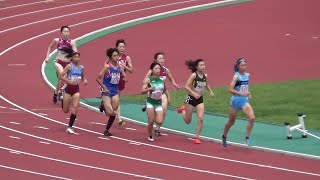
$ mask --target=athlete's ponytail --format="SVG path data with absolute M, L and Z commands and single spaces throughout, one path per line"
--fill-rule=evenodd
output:
M 235 65 L 234 66 L 234 72 L 238 72 L 239 70 L 239 66 L 241 62 L 245 62 L 247 61 L 243 58 L 241 58 L 237 60 Z
M 192 72 L 196 72 L 197 71 L 197 67 L 200 62 L 204 62 L 204 60 L 202 59 L 198 59 L 194 60 L 189 60 L 185 61 L 185 65 L 189 66 L 188 67 L 188 70 L 189 68 Z
M 64 47 L 60 48 L 60 51 L 64 52 L 66 55 L 65 57 L 70 58 L 77 54 L 80 56 L 80 53 L 73 50 L 74 49 L 70 46 L 66 46 L 68 47 Z

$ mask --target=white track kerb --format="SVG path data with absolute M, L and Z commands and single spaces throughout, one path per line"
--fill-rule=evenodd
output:
M 92 32 L 84 35 L 75 39 L 80 45 L 88 42 L 92 40 L 106 35 L 120 30 L 141 24 L 162 19 L 192 12 L 194 12 L 222 6 L 236 4 L 240 3 L 254 1 L 252 0 L 225 0 L 201 5 L 193 6 L 181 9 L 170 11 L 149 16 L 128 21 L 110 26 Z M 251 146 L 249 147 L 243 144 L 238 143 L 234 142 L 228 142 L 231 144 L 237 146 L 245 147 L 257 150 L 260 150 L 295 156 L 304 157 L 314 159 L 320 159 L 320 156 L 306 154 L 270 148 L 257 146 Z M 55 86 L 47 79 L 45 72 L 46 63 L 43 62 L 41 69 L 42 76 L 47 85 L 54 90 Z M 193 134 L 175 130 L 167 128 L 161 128 L 167 131 L 178 134 L 187 136 L 191 137 L 195 136 Z M 89 105 L 83 102 L 79 102 L 82 106 L 89 109 L 100 113 L 99 109 L 95 107 Z M 147 124 L 127 117 L 121 117 L 124 119 L 135 124 L 145 125 Z M 201 139 L 221 143 L 221 140 L 205 136 L 201 136 L 200 135 Z M 56 50 L 50 53 L 50 59 L 56 52 Z M 105 31 L 110 31 L 107 33 L 102 33 Z M 90 40 L 84 40 L 88 38 Z

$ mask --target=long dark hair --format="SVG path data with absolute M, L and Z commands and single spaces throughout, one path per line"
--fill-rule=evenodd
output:
M 189 69 L 193 72 L 196 72 L 197 71 L 197 67 L 200 62 L 204 62 L 204 60 L 200 58 L 200 59 L 193 60 L 189 60 L 185 61 L 185 65 L 187 65 L 188 69 Z
M 80 53 L 73 50 L 74 49 L 70 46 L 66 46 L 68 47 L 63 47 L 59 50 L 62 51 L 65 53 L 66 53 L 66 57 L 69 58 L 70 58 L 77 54 L 80 56 Z
M 243 58 L 239 58 L 236 62 L 236 64 L 234 66 L 234 72 L 238 72 L 239 71 L 239 67 L 237 66 L 239 66 L 241 62 L 245 62 L 247 61 Z

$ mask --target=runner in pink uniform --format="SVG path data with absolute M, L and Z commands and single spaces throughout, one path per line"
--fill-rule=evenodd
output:
M 67 47 L 71 47 L 76 53 L 77 49 L 76 44 L 74 40 L 69 39 L 70 32 L 70 28 L 67 26 L 62 26 L 60 30 L 61 34 L 61 36 L 62 37 L 53 39 L 53 40 L 49 46 L 47 52 L 45 62 L 48 63 L 49 61 L 49 55 L 53 47 L 56 46 L 57 50 L 57 54 L 56 58 L 55 63 L 54 63 L 57 75 L 59 77 L 65 67 L 70 63 L 70 59 L 66 57 L 66 54 L 60 49 Z M 61 79 L 59 79 L 53 97 L 53 102 L 57 104 L 58 97 L 59 99 L 62 95 L 61 88 L 63 87 L 64 83 Z

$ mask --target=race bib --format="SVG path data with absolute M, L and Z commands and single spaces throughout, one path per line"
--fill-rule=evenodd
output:
M 113 84 L 119 84 L 120 76 L 111 76 L 111 80 L 110 83 Z
M 71 80 L 75 81 L 77 85 L 78 84 L 80 83 L 82 78 L 79 76 L 71 76 Z
M 150 98 L 157 100 L 160 100 L 162 96 L 162 92 L 156 91 L 155 91 L 150 94 Z
M 247 93 L 248 91 L 249 86 L 247 85 L 241 85 L 240 88 L 240 92 L 243 93 Z

